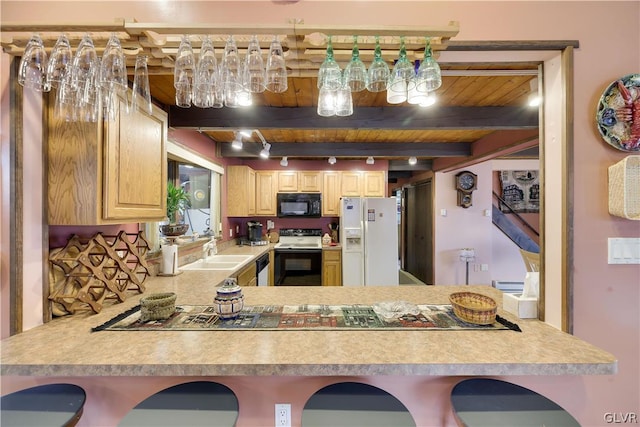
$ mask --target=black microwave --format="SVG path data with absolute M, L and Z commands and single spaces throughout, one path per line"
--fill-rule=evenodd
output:
M 321 193 L 277 193 L 277 217 L 321 217 Z

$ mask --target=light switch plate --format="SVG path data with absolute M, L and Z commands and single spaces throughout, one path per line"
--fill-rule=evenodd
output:
M 640 264 L 640 238 L 608 238 L 608 264 Z

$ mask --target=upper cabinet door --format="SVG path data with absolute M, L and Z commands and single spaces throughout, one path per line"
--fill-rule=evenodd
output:
M 364 181 L 363 186 L 363 197 L 386 197 L 386 186 L 385 171 L 369 171 L 364 173 L 363 177 Z
M 341 172 L 341 195 L 344 197 L 359 197 L 362 195 L 362 191 L 361 187 L 362 183 L 361 172 Z
M 167 114 L 157 109 L 152 116 L 138 110 L 125 115 L 122 108 L 117 121 L 106 123 L 105 139 L 104 198 L 104 219 L 120 219 L 163 218 L 166 214 L 166 193 L 167 171 L 166 143 L 167 135 Z
M 323 177 L 322 209 L 322 216 L 340 216 L 341 180 L 341 176 L 340 172 L 324 172 Z
M 255 215 L 256 211 L 256 178 L 255 171 L 248 166 L 240 165 L 227 166 L 226 172 L 227 186 L 227 216 L 232 217 L 245 217 Z
M 298 192 L 298 172 L 294 171 L 277 171 L 278 177 L 278 192 Z
M 299 177 L 299 192 L 322 192 L 322 171 L 298 171 Z
M 153 116 L 137 113 L 131 116 L 121 113 L 115 121 L 102 123 L 68 122 L 54 118 L 54 103 L 52 95 L 48 113 L 48 137 L 47 144 L 48 162 L 48 221 L 50 225 L 93 225 L 159 221 L 166 217 L 166 193 L 167 163 L 166 158 L 167 116 L 162 110 L 154 108 Z
M 276 202 L 277 184 L 277 172 L 269 171 L 256 171 L 255 179 L 256 197 L 256 215 L 269 216 L 276 216 L 277 212 Z

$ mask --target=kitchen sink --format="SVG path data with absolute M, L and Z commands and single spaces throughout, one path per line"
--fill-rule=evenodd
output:
M 212 255 L 205 259 L 201 259 L 193 263 L 180 267 L 181 270 L 233 270 L 254 257 L 251 255 Z

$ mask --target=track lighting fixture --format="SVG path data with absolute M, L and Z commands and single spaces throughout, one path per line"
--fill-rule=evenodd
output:
M 288 166 L 288 159 L 287 157 L 283 157 L 280 162 L 280 165 L 284 167 Z
M 332 156 L 328 159 L 328 163 L 332 165 L 336 163 L 336 158 Z
M 416 165 L 417 163 L 417 158 L 413 156 L 408 159 L 409 166 L 410 165 Z
M 253 132 L 252 130 L 244 129 L 242 130 L 240 130 L 239 133 L 243 136 L 248 138 L 251 137 L 251 136 Z
M 374 158 L 372 156 L 368 156 L 366 160 L 366 164 L 371 165 L 373 165 L 375 162 Z
M 263 143 L 263 149 L 259 152 L 260 157 L 265 158 L 269 158 L 271 144 L 264 142 Z
M 235 137 L 231 144 L 232 148 L 238 150 L 242 149 L 243 145 L 242 136 L 240 133 L 236 132 L 234 132 Z

